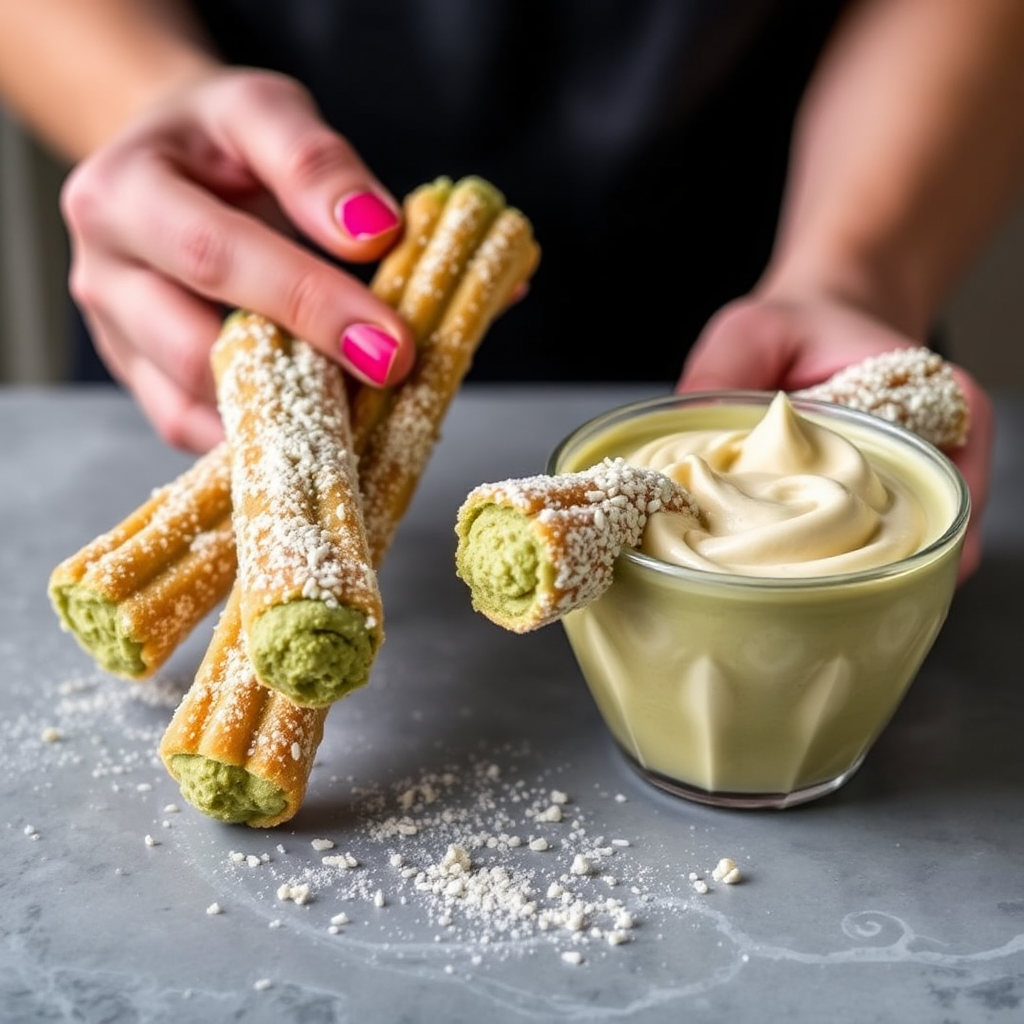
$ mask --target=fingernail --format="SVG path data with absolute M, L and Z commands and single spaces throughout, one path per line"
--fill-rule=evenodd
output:
M 385 382 L 398 349 L 398 341 L 379 328 L 369 324 L 359 324 L 350 325 L 341 336 L 340 351 L 343 358 L 356 370 L 375 383 L 381 385 Z
M 394 211 L 374 193 L 363 192 L 350 195 L 342 199 L 337 206 L 336 215 L 338 221 L 347 234 L 357 241 L 375 237 L 393 229 L 400 221 Z

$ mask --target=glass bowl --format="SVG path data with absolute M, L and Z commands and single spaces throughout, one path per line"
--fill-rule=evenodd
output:
M 854 774 L 900 704 L 943 625 L 955 590 L 960 553 L 970 513 L 969 491 L 953 462 L 926 441 L 877 417 L 823 402 L 790 398 L 797 412 L 840 433 L 912 490 L 925 505 L 925 543 L 911 555 L 878 567 L 835 575 L 800 578 L 761 577 L 681 567 L 629 548 L 617 559 L 613 584 L 598 600 L 563 617 L 563 627 L 594 700 L 617 745 L 646 779 L 665 790 L 702 803 L 735 808 L 784 808 L 836 791 Z M 707 392 L 661 396 L 616 409 L 580 425 L 552 452 L 546 469 L 552 473 L 581 470 L 605 458 L 623 456 L 650 440 L 678 430 L 751 428 L 763 415 L 774 395 L 760 392 Z

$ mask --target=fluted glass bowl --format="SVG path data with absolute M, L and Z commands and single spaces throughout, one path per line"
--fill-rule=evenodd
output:
M 630 549 L 618 556 L 613 584 L 599 600 L 564 617 L 563 625 L 579 665 L 605 723 L 624 754 L 649 781 L 673 793 L 708 804 L 749 808 L 794 806 L 834 791 L 854 774 L 900 704 L 944 623 L 955 589 L 960 553 L 970 513 L 969 491 L 949 458 L 911 433 L 879 418 L 826 403 L 792 398 L 795 409 L 846 436 L 908 482 L 923 501 L 929 522 L 925 546 L 908 557 L 873 569 L 815 578 L 762 578 L 682 568 Z M 757 392 L 708 393 L 664 396 L 619 408 L 584 423 L 560 443 L 549 459 L 548 472 L 578 471 L 606 457 L 618 457 L 655 438 L 678 430 L 749 427 L 760 419 L 774 395 Z

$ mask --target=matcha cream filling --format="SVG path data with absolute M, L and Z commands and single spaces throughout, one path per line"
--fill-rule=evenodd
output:
M 470 587 L 473 605 L 477 610 L 511 620 L 527 615 L 534 603 L 538 590 L 552 587 L 554 580 L 554 568 L 548 560 L 528 517 L 507 506 L 490 504 L 483 507 L 468 526 L 457 552 L 457 573 Z
M 147 670 L 142 658 L 143 644 L 122 632 L 118 620 L 118 606 L 86 587 L 77 584 L 53 588 L 51 600 L 62 622 L 85 650 L 89 652 L 98 664 L 107 671 L 128 676 L 139 676 Z
M 178 754 L 171 756 L 169 768 L 179 784 L 183 796 L 195 807 L 212 818 L 229 823 L 245 823 L 249 821 L 275 817 L 284 811 L 287 801 L 282 790 L 268 781 L 257 777 L 241 767 L 226 764 L 199 755 Z
M 330 607 L 322 601 L 302 599 L 268 609 L 257 618 L 249 634 L 249 653 L 257 672 L 262 679 L 300 705 L 314 707 L 327 705 L 367 682 L 378 642 L 378 631 L 368 629 L 366 615 L 357 609 L 341 606 Z

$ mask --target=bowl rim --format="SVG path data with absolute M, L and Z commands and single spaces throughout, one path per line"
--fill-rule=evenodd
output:
M 847 420 L 868 430 L 888 436 L 902 446 L 915 450 L 949 480 L 955 496 L 956 512 L 947 528 L 926 546 L 894 562 L 844 573 L 802 577 L 754 576 L 679 566 L 631 548 L 623 548 L 617 558 L 627 563 L 681 581 L 710 585 L 727 584 L 733 587 L 766 590 L 786 590 L 817 589 L 877 582 L 910 572 L 941 555 L 947 549 L 962 542 L 972 511 L 970 491 L 961 472 L 944 452 L 909 429 L 875 414 L 827 401 L 786 393 L 795 408 L 829 419 Z M 674 392 L 633 401 L 611 408 L 584 421 L 563 437 L 547 457 L 546 470 L 550 475 L 559 472 L 558 464 L 571 447 L 617 424 L 647 414 L 684 405 L 729 405 L 766 406 L 779 394 L 778 390 L 735 389 Z

